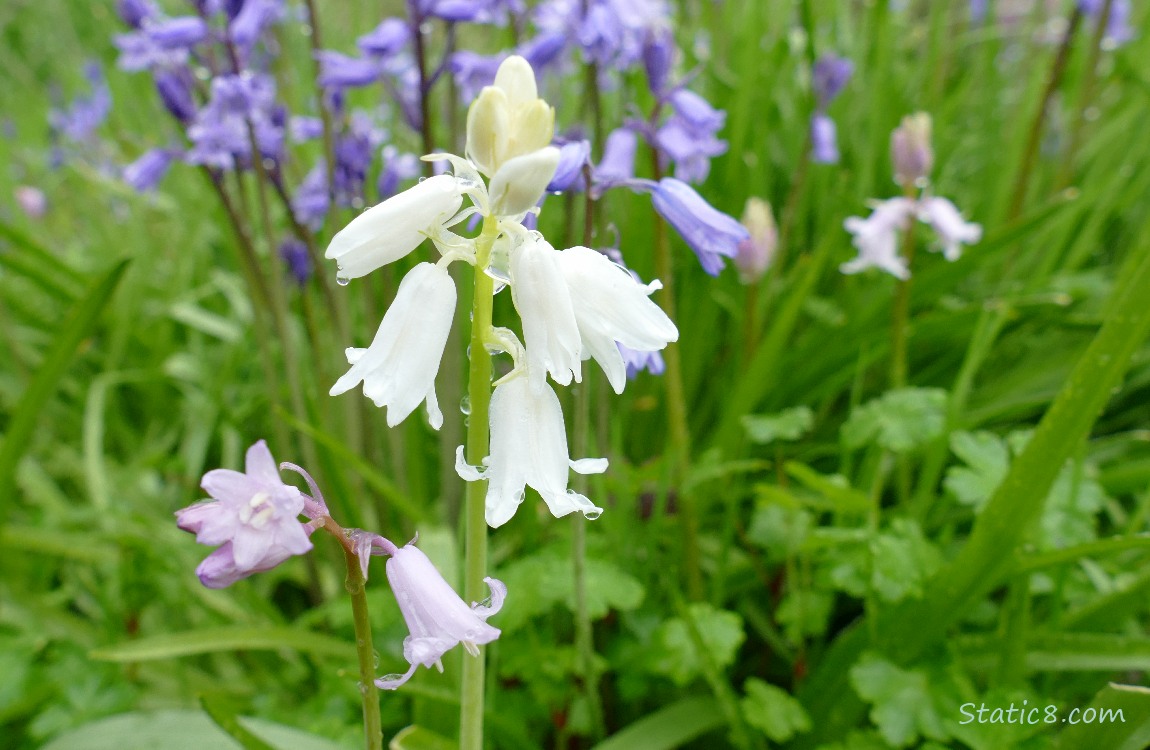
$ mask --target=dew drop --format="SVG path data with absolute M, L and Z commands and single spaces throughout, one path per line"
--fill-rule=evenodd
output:
M 341 286 L 347 286 L 350 282 L 350 278 L 341 275 L 337 275 L 336 280 L 337 284 Z
M 368 691 L 367 685 L 361 681 L 357 682 L 357 687 L 360 693 L 366 695 Z
M 561 196 L 564 194 L 561 190 L 559 191 L 554 191 L 553 190 L 552 195 L 557 196 Z
M 487 608 L 492 606 L 493 599 L 490 595 L 479 602 L 477 606 L 483 607 Z
M 420 183 L 424 182 L 427 178 L 422 176 L 418 179 L 419 184 Z
M 471 404 L 469 396 L 465 396 L 461 399 L 460 406 L 460 410 L 462 414 L 467 415 L 471 414 Z
M 378 670 L 380 663 L 380 655 L 378 651 L 373 650 L 373 667 Z
M 390 673 L 385 675 L 381 678 L 379 678 L 381 682 L 396 682 L 403 679 L 404 675 L 396 673 Z
M 598 519 L 601 515 L 602 511 L 598 510 L 592 510 L 584 513 L 584 517 L 588 520 L 593 521 Z

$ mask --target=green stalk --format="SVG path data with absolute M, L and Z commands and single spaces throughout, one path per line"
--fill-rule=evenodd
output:
M 1080 94 L 1075 113 L 1067 150 L 1062 162 L 1056 184 L 1057 189 L 1065 188 L 1070 182 L 1073 174 L 1076 157 L 1080 148 L 1087 119 L 1087 112 L 1094 98 L 1096 87 L 1099 62 L 1112 9 L 1112 0 L 1104 0 L 1091 41 L 1083 82 L 1080 87 Z
M 476 243 L 468 392 L 470 404 L 466 449 L 468 463 L 480 465 L 489 452 L 489 409 L 491 397 L 492 361 L 486 345 L 492 330 L 494 283 L 486 270 L 498 231 L 497 218 L 488 215 L 484 219 L 482 232 Z M 481 601 L 484 597 L 484 578 L 487 566 L 487 529 L 485 514 L 486 481 L 474 481 L 467 484 L 465 515 L 465 566 L 464 587 L 465 601 Z M 483 750 L 484 679 L 486 669 L 482 651 L 477 658 L 464 658 L 461 685 L 460 750 Z
M 351 598 L 353 611 L 353 621 L 356 638 L 356 646 L 360 676 L 360 691 L 362 695 L 365 736 L 365 746 L 367 750 L 382 750 L 382 733 L 378 689 L 374 681 L 375 659 L 364 580 L 357 555 L 345 545 L 344 550 L 347 572 L 345 586 Z

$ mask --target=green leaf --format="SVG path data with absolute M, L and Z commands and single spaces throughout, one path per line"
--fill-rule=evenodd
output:
M 967 465 L 953 467 L 947 471 L 944 486 L 961 503 L 980 509 L 1009 471 L 1010 454 L 1005 442 L 995 434 L 986 432 L 955 432 L 950 439 L 951 450 Z
M 231 709 L 226 698 L 219 696 L 200 695 L 200 704 L 213 723 L 235 740 L 246 750 L 275 750 L 274 746 L 270 745 L 251 732 L 239 722 L 239 718 Z
M 833 598 L 829 593 L 815 589 L 795 588 L 788 591 L 782 599 L 775 614 L 776 619 L 785 632 L 788 640 L 798 643 L 808 636 L 825 634 L 833 605 Z
M 757 678 L 749 678 L 744 686 L 746 695 L 741 701 L 741 708 L 748 723 L 763 732 L 768 738 L 777 743 L 785 742 L 795 735 L 807 732 L 811 727 L 810 719 L 800 702 L 784 690 Z
M 679 686 L 685 686 L 701 672 L 700 661 L 686 623 L 682 618 L 677 617 L 666 621 L 656 630 L 653 640 L 654 652 L 650 661 L 651 671 L 668 676 Z M 718 609 L 707 603 L 694 603 L 688 606 L 688 611 L 716 668 L 721 670 L 732 664 L 739 647 L 745 639 L 742 618 L 737 613 Z
M 388 744 L 389 750 L 458 750 L 458 743 L 423 727 L 411 725 L 398 732 Z
M 946 738 L 942 721 L 931 700 L 929 679 L 923 671 L 903 669 L 875 654 L 866 654 L 850 671 L 851 683 L 859 696 L 872 705 L 870 716 L 885 740 L 896 747 L 907 746 L 920 737 L 942 740 Z
M 22 276 L 32 281 L 45 292 L 60 301 L 69 302 L 79 296 L 81 290 L 82 276 L 41 245 L 7 223 L 0 221 L 0 237 L 9 241 L 16 249 L 0 253 L 0 265 L 14 274 Z
M 354 644 L 329 636 L 297 629 L 270 627 L 235 627 L 207 628 L 194 631 L 143 638 L 94 650 L 89 654 L 90 658 L 103 661 L 124 662 L 150 661 L 206 653 L 241 650 L 266 650 L 287 649 L 330 656 L 352 658 L 354 654 Z
M 811 514 L 804 509 L 774 503 L 760 506 L 755 509 L 746 538 L 765 549 L 772 560 L 780 560 L 796 553 L 802 548 L 813 525 Z
M 43 746 L 42 750 L 191 750 L 242 750 L 242 746 L 217 726 L 203 712 L 187 710 L 162 710 L 153 712 L 134 712 L 110 717 L 87 724 L 57 737 Z M 340 745 L 303 731 L 268 721 L 250 718 L 241 718 L 240 723 L 246 729 L 273 746 L 295 750 L 342 750 Z
M 921 597 L 925 581 L 936 572 L 941 563 L 941 556 L 936 547 L 924 537 L 917 523 L 907 518 L 895 518 L 889 531 L 880 533 L 873 538 L 870 545 L 872 560 L 871 584 L 879 597 L 888 602 L 895 602 L 908 597 L 916 598 Z
M 125 260 L 118 263 L 92 286 L 87 293 L 72 309 L 62 324 L 39 369 L 33 377 L 10 419 L 0 450 L 0 498 L 12 498 L 17 464 L 31 443 L 31 439 L 43 411 L 67 370 L 80 344 L 97 327 L 101 312 L 110 300 L 130 261 Z M 0 510 L 0 521 L 7 511 Z M 7 509 L 12 503 L 4 503 L 3 507 Z
M 805 406 L 799 406 L 770 415 L 748 415 L 743 418 L 743 424 L 751 441 L 760 444 L 768 444 L 779 440 L 788 441 L 796 440 L 809 432 L 813 424 L 813 411 Z
M 666 706 L 640 719 L 594 746 L 591 750 L 672 750 L 686 745 L 696 738 L 724 726 L 725 721 L 716 701 L 710 697 L 694 697 L 681 700 Z
M 846 446 L 853 449 L 875 442 L 886 449 L 899 453 L 911 451 L 933 440 L 941 435 L 945 426 L 945 412 L 947 397 L 945 390 L 929 388 L 906 388 L 886 392 L 880 397 L 854 409 L 843 427 L 842 434 Z
M 1108 716 L 1112 720 L 1075 724 L 1068 727 L 1061 733 L 1055 744 L 1056 750 L 1094 750 L 1101 747 L 1110 750 L 1142 750 L 1150 745 L 1150 689 L 1140 686 L 1111 683 L 1097 694 L 1088 708 L 1093 708 L 1099 717 Z

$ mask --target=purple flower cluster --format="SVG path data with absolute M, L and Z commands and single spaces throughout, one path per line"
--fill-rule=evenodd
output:
M 840 156 L 837 144 L 837 136 L 835 123 L 827 113 L 827 108 L 847 84 L 853 72 L 853 64 L 850 60 L 832 55 L 825 55 L 815 62 L 812 73 L 812 85 L 816 101 L 816 107 L 811 119 L 810 134 L 812 160 L 817 163 L 828 164 L 838 163 Z

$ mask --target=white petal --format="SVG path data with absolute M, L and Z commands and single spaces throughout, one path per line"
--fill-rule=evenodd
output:
M 559 254 L 545 241 L 529 236 L 511 252 L 511 285 L 514 304 L 521 317 L 531 379 L 537 388 L 542 386 L 548 372 L 557 383 L 568 385 L 572 379 L 581 380 L 581 341 L 570 293 L 559 263 Z
M 502 607 L 507 595 L 507 586 L 499 580 L 489 577 L 483 578 L 491 590 L 490 605 L 484 605 L 477 603 L 472 603 L 472 610 L 476 615 L 485 619 L 499 612 Z
M 579 512 L 593 519 L 601 515 L 603 509 L 596 506 L 586 497 L 572 490 L 561 493 L 541 492 L 543 498 L 552 514 L 556 517 L 562 517 L 572 512 Z
M 495 77 L 494 86 L 502 90 L 514 108 L 530 102 L 538 98 L 537 88 L 533 69 L 526 59 L 517 55 L 511 55 L 500 64 Z
M 382 266 L 405 256 L 421 243 L 430 227 L 448 220 L 462 205 L 462 196 L 455 177 L 448 175 L 436 175 L 360 214 L 333 238 L 325 254 L 326 258 L 336 260 L 340 277 L 349 279 L 361 277 Z
M 586 458 L 571 461 L 570 464 L 571 469 L 578 473 L 583 475 L 604 473 L 607 469 L 609 464 L 608 459 L 604 458 Z
M 381 407 L 388 406 L 388 426 L 395 426 L 408 416 L 421 401 L 428 400 L 428 410 L 434 426 L 439 407 L 434 402 L 434 383 L 456 306 L 456 289 L 453 281 L 445 269 L 429 263 L 420 263 L 407 274 L 401 283 L 395 299 L 386 314 L 370 347 L 357 357 L 350 370 L 337 381 L 330 392 L 333 396 L 342 393 L 363 382 L 364 394 Z
M 476 165 L 481 172 L 490 176 L 501 162 L 510 130 L 510 106 L 506 92 L 497 87 L 484 87 L 468 109 L 466 129 L 466 154 Z
M 553 176 L 558 165 L 560 151 L 551 145 L 530 153 L 509 159 L 500 166 L 491 180 L 489 187 L 492 213 L 497 216 L 516 216 L 525 213 L 536 206 Z
M 589 327 L 588 322 L 581 320 L 580 325 L 584 354 L 594 359 L 603 370 L 616 394 L 622 394 L 626 384 L 626 364 L 614 339 L 600 330 Z
M 471 465 L 466 462 L 464 445 L 457 446 L 456 455 L 455 468 L 458 476 L 465 481 L 479 481 L 484 479 L 484 475 L 478 467 Z

